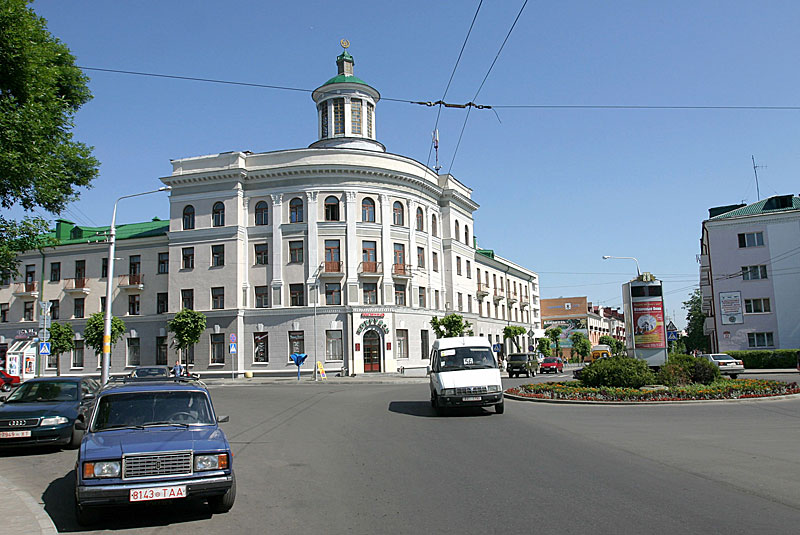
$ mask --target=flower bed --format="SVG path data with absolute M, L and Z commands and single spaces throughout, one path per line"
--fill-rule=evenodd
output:
M 578 381 L 551 383 L 528 384 L 506 390 L 510 394 L 522 397 L 545 399 L 606 402 L 615 401 L 641 402 L 646 401 L 677 401 L 739 399 L 756 398 L 796 394 L 800 393 L 800 388 L 796 382 L 788 383 L 770 380 L 748 379 L 722 379 L 708 385 L 699 384 L 673 387 L 661 390 L 606 387 L 585 387 Z

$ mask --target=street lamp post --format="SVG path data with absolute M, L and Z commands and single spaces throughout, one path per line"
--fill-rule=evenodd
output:
M 112 296 L 113 290 L 112 284 L 114 272 L 115 238 L 116 232 L 115 225 L 117 205 L 122 199 L 145 195 L 170 190 L 172 186 L 165 186 L 154 190 L 145 192 L 122 196 L 117 199 L 114 204 L 109 235 L 109 250 L 106 295 L 106 299 L 104 315 L 103 345 L 101 367 L 101 384 L 108 383 L 111 351 Z
M 319 275 L 323 265 L 322 263 L 313 274 L 314 282 L 312 286 L 314 290 L 314 321 L 313 325 L 314 335 L 314 369 L 313 373 L 314 377 L 314 381 L 318 381 L 317 349 L 317 302 L 319 298 Z
M 636 264 L 637 270 L 637 275 L 641 276 L 641 272 L 640 270 L 638 261 L 635 257 L 623 256 L 611 256 L 605 255 L 601 257 L 605 260 L 610 259 L 629 259 L 633 260 Z

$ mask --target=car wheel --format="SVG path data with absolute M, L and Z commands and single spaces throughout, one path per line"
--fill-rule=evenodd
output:
M 76 428 L 74 423 L 71 438 L 67 445 L 68 449 L 77 449 L 80 447 L 81 443 L 84 433 L 83 431 Z
M 504 401 L 500 400 L 502 401 L 500 403 L 495 405 L 495 412 L 498 414 L 503 414 L 504 412 Z
M 733 379 L 737 379 L 738 375 L 739 374 L 732 374 L 729 376 Z
M 0 390 L 4 392 L 7 392 L 11 390 L 11 387 L 9 383 L 7 383 L 3 382 L 1 386 L 0 384 Z
M 226 513 L 231 509 L 234 504 L 236 493 L 236 484 L 235 475 L 232 475 L 232 485 L 228 491 L 225 494 L 214 496 L 208 498 L 208 504 L 213 514 Z
M 438 397 L 436 394 L 433 394 L 434 397 L 432 402 L 437 416 L 444 416 L 445 414 L 445 408 L 442 406 Z
M 79 525 L 86 526 L 96 523 L 99 518 L 98 509 L 79 505 L 76 498 L 74 507 L 76 519 Z

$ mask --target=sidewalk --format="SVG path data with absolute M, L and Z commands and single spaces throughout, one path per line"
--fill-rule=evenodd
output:
M 0 518 L 2 518 L 2 532 L 6 535 L 40 535 L 55 535 L 57 531 L 54 524 L 44 509 L 43 504 L 2 476 L 0 476 Z
M 339 376 L 335 374 L 328 374 L 326 379 L 319 378 L 315 381 L 311 373 L 302 375 L 299 381 L 296 375 L 288 376 L 256 376 L 251 378 L 239 377 L 235 378 L 225 377 L 200 378 L 207 386 L 240 386 L 272 384 L 284 384 L 309 385 L 334 384 L 338 385 L 347 384 L 426 384 L 430 381 L 426 375 L 404 375 L 399 373 L 359 374 L 355 376 Z

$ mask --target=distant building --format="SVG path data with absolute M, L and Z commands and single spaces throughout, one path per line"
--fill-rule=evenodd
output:
M 800 348 L 800 234 L 800 197 L 789 195 L 771 197 L 749 205 L 734 205 L 709 209 L 709 218 L 702 223 L 700 266 L 700 287 L 702 295 L 702 310 L 706 317 L 703 333 L 709 336 L 712 351 L 760 349 L 787 349 Z
M 601 336 L 609 335 L 621 341 L 625 339 L 624 317 L 621 311 L 605 307 L 593 306 L 586 296 L 566 297 L 541 299 L 542 326 L 545 330 L 551 327 L 560 327 L 562 331 L 560 345 L 562 358 L 569 358 L 571 354 L 572 343 L 569 337 L 575 332 L 580 332 L 587 336 L 593 346 L 598 344 Z

